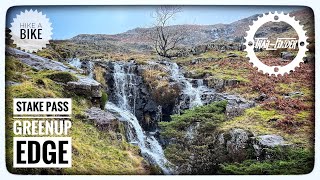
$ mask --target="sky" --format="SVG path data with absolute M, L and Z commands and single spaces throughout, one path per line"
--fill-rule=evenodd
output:
M 22 11 L 33 9 L 34 10 L 42 11 L 51 20 L 53 31 L 53 39 L 57 40 L 68 39 L 80 34 L 115 34 L 139 27 L 150 27 L 153 21 L 151 14 L 156 8 L 156 6 L 27 6 L 23 7 L 14 7 L 8 10 L 7 15 L 6 27 L 10 28 L 14 18 Z M 177 15 L 172 24 L 188 24 L 209 25 L 221 23 L 227 24 L 251 16 L 251 15 L 265 13 L 270 11 L 287 12 L 301 9 L 304 7 L 272 6 L 181 6 L 182 11 Z

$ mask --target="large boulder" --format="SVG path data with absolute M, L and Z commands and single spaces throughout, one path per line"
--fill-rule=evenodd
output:
M 250 153 L 250 149 L 252 149 L 251 139 L 254 135 L 250 132 L 242 129 L 232 129 L 230 130 L 222 133 L 218 135 L 218 143 L 216 143 L 218 151 L 217 152 L 222 154 L 217 155 L 218 159 L 217 160 L 222 162 L 224 161 L 239 162 L 244 160 L 247 159 Z
M 226 100 L 228 102 L 226 108 L 226 115 L 228 119 L 233 119 L 231 118 L 236 117 L 242 115 L 245 110 L 249 108 L 251 108 L 255 106 L 255 102 L 247 100 L 241 97 L 236 95 L 232 95 L 225 93 L 208 93 L 203 95 L 202 99 L 205 104 L 210 104 L 211 102 L 220 101 Z
M 101 130 L 111 130 L 117 128 L 118 128 L 118 120 L 109 112 L 96 107 L 92 107 L 86 111 L 87 119 L 92 123 L 96 125 L 96 127 L 100 129 Z
M 257 156 L 257 159 L 268 159 L 272 158 L 272 152 L 271 150 L 275 148 L 285 148 L 289 146 L 291 146 L 291 144 L 287 143 L 282 136 L 281 136 L 273 134 L 269 135 L 264 135 L 253 137 L 252 140 L 253 147 L 255 151 L 255 155 Z
M 67 86 L 68 90 L 73 91 L 74 93 L 78 95 L 83 95 L 92 98 L 99 98 L 102 96 L 101 87 L 100 83 L 90 78 L 82 76 L 76 76 L 78 77 L 78 81 L 71 81 L 67 83 Z
M 274 150 L 279 149 L 283 149 L 288 147 L 292 145 L 285 141 L 283 137 L 275 134 L 255 136 L 250 132 L 246 130 L 235 128 L 237 129 L 232 129 L 218 134 L 218 140 L 215 144 L 216 148 L 217 146 L 216 152 L 218 153 L 217 157 L 220 157 L 216 160 L 223 162 L 223 161 L 236 162 L 240 162 L 249 158 L 252 158 L 260 160 L 270 159 L 273 158 Z

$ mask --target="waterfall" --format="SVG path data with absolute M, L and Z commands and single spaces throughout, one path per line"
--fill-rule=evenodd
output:
M 201 96 L 205 93 L 213 90 L 208 89 L 207 87 L 203 85 L 203 80 L 201 79 L 196 80 L 197 85 L 195 88 L 193 85 L 188 79 L 184 77 L 183 73 L 180 71 L 179 66 L 175 63 L 167 62 L 168 67 L 169 65 L 169 70 L 171 74 L 171 78 L 175 81 L 183 85 L 182 92 L 184 96 L 186 102 L 188 98 L 189 109 L 197 106 L 202 106 L 203 104 L 202 99 L 201 101 Z
M 94 74 L 93 70 L 94 72 L 94 62 L 90 61 L 88 61 L 89 65 L 88 63 L 89 68 L 88 66 L 88 73 L 89 71 L 88 76 L 89 78 L 93 79 Z
M 70 65 L 78 69 L 80 69 L 82 65 L 82 63 L 79 58 L 72 58 L 70 62 L 69 63 Z
M 165 174 L 173 174 L 172 170 L 168 166 L 169 162 L 165 158 L 163 150 L 161 146 L 154 136 L 148 133 L 144 132 L 140 125 L 138 120 L 134 114 L 136 96 L 137 98 L 136 75 L 132 71 L 132 66 L 127 66 L 118 63 L 114 63 L 114 71 L 113 75 L 114 81 L 114 92 L 116 97 L 114 102 L 107 102 L 105 109 L 111 112 L 118 118 L 123 121 L 127 122 L 127 136 L 130 143 L 138 145 L 140 147 L 142 156 L 151 163 L 158 165 L 162 169 Z

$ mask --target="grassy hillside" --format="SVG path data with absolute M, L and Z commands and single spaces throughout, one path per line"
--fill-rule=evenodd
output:
M 214 51 L 209 51 L 198 56 L 183 58 L 178 58 L 176 61 L 188 71 L 190 76 L 207 79 L 209 81 L 213 78 L 228 80 L 237 80 L 237 84 L 230 86 L 225 86 L 223 91 L 233 94 L 237 94 L 248 99 L 257 101 L 258 106 L 247 110 L 243 116 L 235 118 L 223 124 L 223 129 L 234 128 L 242 128 L 247 129 L 257 134 L 275 133 L 280 134 L 295 143 L 309 146 L 313 146 L 314 130 L 314 64 L 310 63 L 302 63 L 300 67 L 293 73 L 278 77 L 265 75 L 257 71 L 248 61 L 244 56 L 242 52 L 230 52 L 238 54 L 238 57 L 234 58 L 227 57 L 228 52 L 223 53 Z M 211 58 L 215 58 L 219 57 L 219 60 L 207 61 L 203 60 L 196 64 L 192 64 L 191 61 L 200 57 Z M 273 62 L 280 62 L 280 59 L 277 59 L 267 55 L 266 60 Z M 266 99 L 258 99 L 262 94 Z
M 78 96 L 71 92 L 65 91 L 61 82 L 67 82 L 75 78 L 72 74 L 52 71 L 37 71 L 24 65 L 13 57 L 7 56 L 6 61 L 6 81 L 20 82 L 21 84 L 10 86 L 6 88 L 6 146 L 7 168 L 11 173 L 24 174 L 150 174 L 150 168 L 139 154 L 139 149 L 127 143 L 125 139 L 123 123 L 119 123 L 118 129 L 114 129 L 107 131 L 101 131 L 97 129 L 95 125 L 87 120 L 84 113 L 86 109 L 92 106 L 91 102 L 84 97 Z M 13 98 L 72 98 L 73 112 L 71 133 L 67 136 L 72 137 L 72 168 L 62 169 L 25 169 L 12 167 L 13 157 L 12 153 L 13 141 L 13 128 L 12 109 Z M 122 140 L 116 139 L 120 132 Z

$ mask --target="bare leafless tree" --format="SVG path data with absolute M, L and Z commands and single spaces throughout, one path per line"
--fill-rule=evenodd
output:
M 171 27 L 169 27 L 170 23 L 170 21 L 174 20 L 175 17 L 177 13 L 181 12 L 181 8 L 176 6 L 161 6 L 156 9 L 154 13 L 152 13 L 152 17 L 154 18 L 154 21 L 152 29 L 150 32 L 150 37 L 152 41 L 154 47 L 158 55 L 165 57 L 169 57 L 168 51 L 169 53 L 169 51 L 174 49 L 177 45 L 184 37 L 184 33 L 180 32 Z

